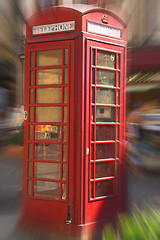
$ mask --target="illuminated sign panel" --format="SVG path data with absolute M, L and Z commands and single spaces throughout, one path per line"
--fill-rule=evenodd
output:
M 121 31 L 122 30 L 111 27 L 95 23 L 91 22 L 88 22 L 88 32 L 96 33 L 97 34 L 104 35 L 116 38 L 121 38 Z
M 75 30 L 75 21 L 69 21 L 71 22 L 66 22 L 53 24 L 43 25 L 37 26 L 33 26 L 32 29 L 32 33 L 33 35 L 44 34 L 48 33 L 63 32 L 68 31 Z

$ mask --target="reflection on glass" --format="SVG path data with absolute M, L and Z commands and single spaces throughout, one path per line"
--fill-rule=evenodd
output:
M 30 67 L 34 67 L 34 52 L 31 52 L 30 55 Z
M 67 140 L 67 126 L 64 126 L 63 141 L 66 142 Z
M 64 107 L 64 120 L 63 120 L 66 124 L 67 120 L 67 107 Z
M 96 103 L 103 104 L 115 104 L 115 90 L 113 89 L 100 88 L 96 88 Z
M 67 145 L 63 145 L 63 161 L 67 161 Z
M 39 144 L 35 144 L 34 152 L 35 154 L 34 153 L 34 158 L 40 160 L 47 160 L 60 161 L 61 159 L 61 148 L 60 144 L 44 144 L 46 143 L 41 144 L 37 143 Z
M 57 66 L 62 65 L 62 49 L 55 49 L 53 50 L 47 50 L 41 51 L 37 51 L 37 59 L 36 57 L 37 62 L 37 66 Z
M 61 122 L 61 107 L 36 107 L 36 122 Z
M 36 73 L 36 85 L 40 85 L 57 84 L 61 84 L 62 82 L 62 69 L 58 68 L 56 69 L 49 69 L 37 70 Z
M 56 104 L 57 102 L 57 104 L 61 103 L 61 99 L 62 89 L 60 88 L 39 88 L 37 89 L 36 90 L 36 103 L 42 104 L 45 103 L 51 103 Z
M 54 141 L 60 141 L 61 137 L 61 126 L 51 125 L 35 125 L 35 140 L 39 140 L 38 141 L 42 140 L 45 141 L 43 140 Z
M 110 177 L 115 175 L 115 162 L 113 161 L 109 161 L 105 162 L 102 162 L 96 163 L 95 170 L 95 178 L 99 178 Z
M 30 89 L 30 91 L 29 96 L 30 94 L 29 99 L 29 103 L 32 104 L 33 104 L 33 89 Z
M 30 196 L 32 195 L 32 187 L 31 180 L 28 180 L 27 183 L 27 195 Z
M 68 100 L 67 102 L 68 94 L 68 88 L 66 87 L 64 87 L 64 104 L 67 104 Z
M 33 107 L 30 107 L 29 110 L 29 121 L 32 122 L 33 122 Z
M 99 159 L 104 159 L 115 158 L 115 144 L 113 143 L 104 143 L 102 144 L 96 144 L 96 157 L 97 161 Z
M 67 65 L 68 63 L 68 48 L 65 48 L 67 49 L 63 49 L 65 50 L 64 55 L 64 64 Z
M 95 182 L 95 197 L 100 197 L 113 195 L 114 193 L 114 181 L 112 180 L 107 180 L 105 181 L 99 181 Z
M 28 145 L 28 158 L 31 159 L 32 159 L 32 144 L 30 142 Z
M 32 177 L 32 162 L 28 162 L 28 177 Z
M 33 132 L 33 125 L 29 125 L 29 140 L 32 140 Z
M 101 85 L 110 86 L 114 87 L 115 85 L 115 72 L 113 71 L 103 70 L 97 69 L 97 77 L 96 82 L 97 80 L 97 85 Z
M 35 178 L 48 179 L 60 180 L 60 164 L 54 163 L 50 163 L 36 162 L 34 165 L 34 176 Z
M 110 125 L 96 125 L 96 141 L 104 141 L 115 140 L 115 126 L 113 125 L 114 126 Z
M 63 164 L 62 173 L 62 180 L 66 180 L 67 169 L 67 165 L 65 164 Z
M 101 106 L 103 107 L 97 106 L 96 109 L 96 121 L 99 122 L 114 122 L 114 108 L 112 107 L 107 107 Z
M 64 84 L 68 84 L 68 68 L 64 68 Z
M 116 56 L 116 54 L 114 53 L 112 53 L 104 51 L 99 51 L 98 49 L 97 54 L 97 66 L 105 67 L 114 68 L 115 68 Z
M 38 181 L 34 181 L 34 196 L 38 197 L 47 198 L 59 199 L 60 195 L 60 183 L 54 182 Z
M 66 198 L 66 184 L 63 183 L 62 186 L 62 200 L 65 200 Z
M 34 74 L 33 70 L 31 71 L 30 72 L 30 85 L 33 86 L 34 82 Z

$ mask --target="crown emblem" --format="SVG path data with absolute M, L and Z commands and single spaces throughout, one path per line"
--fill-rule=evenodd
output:
M 106 13 L 105 13 L 102 18 L 102 22 L 108 24 L 108 17 Z

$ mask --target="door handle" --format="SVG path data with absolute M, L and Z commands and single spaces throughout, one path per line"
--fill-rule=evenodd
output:
M 67 211 L 67 219 L 65 221 L 66 224 L 71 224 L 72 222 L 72 218 L 70 212 L 70 206 L 68 204 Z

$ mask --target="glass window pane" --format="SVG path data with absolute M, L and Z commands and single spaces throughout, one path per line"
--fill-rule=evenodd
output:
M 117 122 L 120 122 L 120 110 L 121 109 L 117 108 L 117 120 L 116 118 Z
M 97 161 L 99 159 L 104 159 L 115 158 L 115 144 L 113 143 L 104 143 L 102 144 L 96 144 L 96 157 Z
M 64 68 L 64 84 L 68 84 L 68 68 Z
M 98 69 L 100 70 L 97 70 L 97 80 L 96 78 L 97 82 L 97 85 L 101 85 L 110 86 L 114 87 L 115 85 L 115 73 L 114 71 L 102 70 Z
M 120 87 L 120 72 L 117 72 L 117 87 Z
M 103 104 L 115 104 L 115 90 L 111 89 L 101 88 L 96 88 L 96 103 Z
M 94 146 L 95 145 L 91 144 L 91 160 L 94 160 Z
M 112 180 L 108 180 L 106 181 L 99 181 L 95 182 L 95 197 L 100 197 L 113 195 L 114 193 L 114 181 Z
M 95 84 L 95 70 L 96 69 L 92 68 L 92 84 L 96 85 Z
M 33 89 L 30 89 L 30 91 L 29 96 L 30 94 L 29 99 L 29 103 L 32 104 L 33 104 Z
M 94 196 L 94 182 L 91 182 L 91 197 L 93 200 Z
M 35 159 L 42 160 L 60 161 L 61 159 L 61 148 L 60 144 L 35 144 L 34 153 L 35 153 L 34 156 Z
M 61 126 L 51 125 L 35 125 L 35 140 L 39 140 L 38 141 L 42 140 L 45 141 L 43 140 L 52 141 L 60 141 L 61 137 Z
M 114 114 L 115 111 L 113 110 L 116 110 L 112 107 L 107 107 L 101 106 L 103 107 L 98 106 L 97 108 L 96 106 L 96 121 L 99 122 L 112 122 L 116 121 L 113 119 L 115 119 Z
M 28 158 L 31 159 L 32 159 L 32 144 L 30 142 L 28 145 Z
M 63 49 L 65 50 L 64 55 L 64 64 L 67 65 L 68 63 L 68 48 L 65 48 L 67 49 Z
M 33 107 L 30 107 L 29 110 L 29 121 L 32 122 L 33 122 Z
M 57 66 L 62 65 L 62 49 L 56 49 L 52 50 L 47 50 L 41 51 L 37 51 L 37 66 Z
M 94 179 L 94 164 L 92 162 L 91 167 L 91 179 Z
M 97 66 L 105 67 L 114 68 L 115 68 L 115 64 L 116 60 L 115 62 L 116 58 L 116 54 L 114 53 L 107 52 L 103 51 L 99 51 L 98 49 L 97 54 Z
M 116 146 L 116 158 L 119 158 L 119 143 L 117 143 Z
M 67 165 L 65 164 L 63 164 L 62 173 L 62 180 L 66 180 L 67 170 Z
M 37 89 L 36 90 L 36 103 L 40 104 L 47 103 L 51 103 L 56 104 L 57 102 L 57 104 L 61 103 L 61 101 L 62 89 L 60 88 L 39 88 Z
M 63 183 L 62 186 L 62 200 L 65 200 L 66 198 L 66 184 Z
M 67 139 L 67 126 L 64 126 L 63 141 L 65 141 L 66 143 Z
M 64 107 L 64 121 L 66 124 L 67 120 L 67 107 Z
M 95 49 L 93 49 L 92 52 L 92 65 L 96 66 L 95 65 Z
M 110 177 L 115 175 L 115 162 L 113 161 L 106 161 L 108 162 L 104 162 L 96 163 L 95 174 L 95 178 L 99 178 Z
M 30 196 L 32 195 L 32 187 L 31 180 L 30 180 L 28 181 L 27 182 L 27 195 Z
M 96 141 L 102 141 L 115 140 L 115 126 L 109 125 L 97 125 L 96 128 Z
M 92 107 L 91 110 L 91 122 L 94 122 L 95 120 L 95 115 L 94 117 L 95 113 L 94 115 L 95 111 L 95 107 Z
M 32 162 L 28 162 L 28 177 L 30 177 L 31 179 L 32 175 Z
M 67 145 L 63 145 L 63 161 L 67 161 Z
M 59 199 L 60 195 L 60 183 L 54 182 L 38 181 L 34 181 L 34 196 L 38 197 L 47 198 Z
M 67 104 L 68 100 L 67 102 L 68 94 L 68 88 L 66 87 L 64 87 L 64 104 Z
M 119 126 L 116 126 L 116 137 L 118 141 L 119 139 Z
M 31 52 L 30 55 L 30 67 L 34 67 L 34 52 Z
M 116 161 L 116 176 L 119 176 L 119 161 Z
M 36 73 L 36 85 L 40 85 L 57 84 L 62 84 L 62 69 L 58 69 L 59 68 L 55 69 L 51 69 L 37 70 Z
M 92 87 L 92 103 L 96 104 L 95 103 L 95 89 L 96 88 Z
M 29 125 L 29 140 L 32 140 L 33 134 L 33 125 Z
M 30 72 L 30 85 L 33 86 L 34 84 L 34 74 L 33 70 L 31 71 Z
M 118 54 L 118 64 L 117 68 L 120 69 L 120 54 Z
M 94 141 L 94 125 L 92 125 L 91 128 L 91 141 Z
M 49 179 L 60 180 L 60 164 L 54 163 L 46 163 L 38 162 L 34 164 L 34 177 L 36 178 Z
M 117 105 L 120 105 L 120 92 L 121 91 L 117 90 Z
M 36 107 L 36 122 L 61 122 L 61 107 Z

